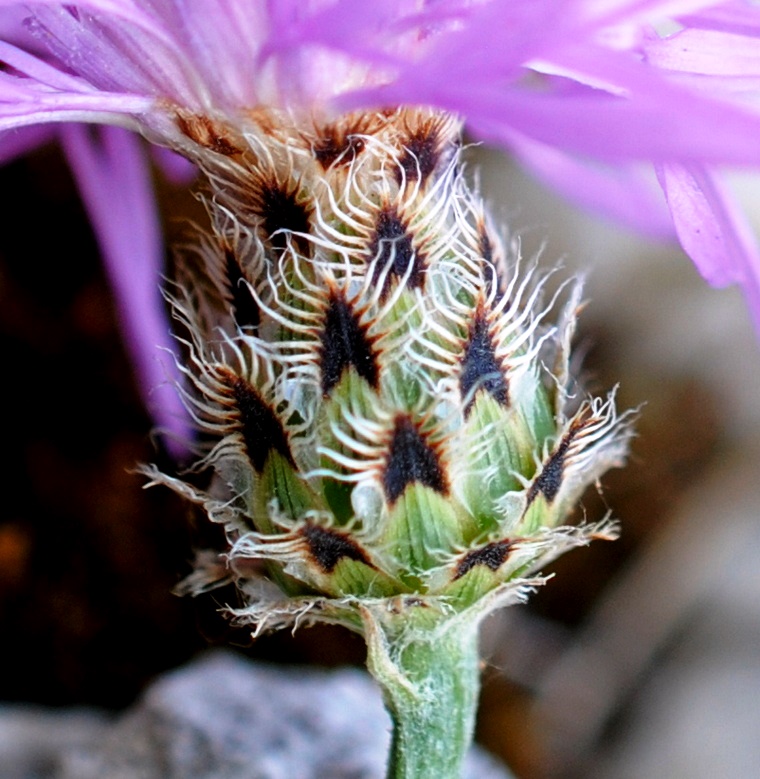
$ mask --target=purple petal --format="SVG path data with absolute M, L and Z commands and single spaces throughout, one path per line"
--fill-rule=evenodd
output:
M 43 125 L 39 126 L 31 126 L 7 131 L 0 134 L 0 165 L 4 164 L 16 157 L 24 154 L 56 138 L 55 130 L 51 126 Z
M 733 1 L 715 4 L 711 3 L 692 13 L 679 15 L 679 22 L 688 27 L 701 28 L 757 37 L 760 33 L 760 17 L 757 6 L 744 0 L 731 0 Z
M 262 40 L 269 28 L 270 2 L 242 2 L 236 0 L 190 0 L 163 5 L 161 11 L 166 28 L 175 34 L 174 54 L 177 59 L 183 59 L 195 69 L 197 83 L 203 82 L 208 92 L 205 96 L 207 102 L 226 107 L 253 106 L 261 101 L 262 80 L 257 61 Z
M 163 172 L 169 182 L 175 185 L 189 185 L 194 181 L 198 174 L 198 168 L 186 158 L 168 148 L 160 146 L 153 146 L 151 149 L 151 154 L 155 162 Z
M 709 75 L 751 77 L 757 79 L 760 75 L 760 41 L 755 37 L 714 30 L 685 29 L 678 33 L 666 38 L 654 38 L 645 43 L 645 50 L 649 64 L 662 69 Z
M 626 225 L 644 235 L 659 239 L 675 238 L 673 224 L 655 177 L 641 165 L 623 164 L 607 166 L 566 154 L 557 149 L 523 138 L 513 136 L 512 148 L 518 160 L 547 185 L 573 202 L 591 211 Z
M 340 0 L 315 10 L 305 3 L 291 0 L 275 0 L 269 4 L 271 23 L 269 36 L 262 49 L 261 56 L 265 58 L 277 53 L 296 50 L 305 46 L 316 45 L 344 52 L 356 58 L 381 64 L 393 64 L 397 61 L 385 49 L 391 31 L 399 28 L 401 21 L 417 6 L 405 0 L 387 0 L 383 3 L 358 3 L 353 0 Z
M 68 70 L 76 74 L 93 89 L 106 93 L 123 93 L 153 98 L 163 97 L 190 108 L 200 108 L 203 102 L 199 92 L 199 80 L 191 56 L 183 42 L 165 32 L 162 20 L 149 17 L 140 27 L 111 12 L 93 15 L 77 12 L 62 3 L 48 3 L 49 7 L 37 8 L 26 24 L 27 28 L 45 50 Z
M 753 232 L 731 196 L 718 179 L 702 166 L 667 164 L 658 167 L 658 176 L 670 208 L 676 230 L 682 245 L 706 280 L 716 287 L 738 282 L 743 288 L 757 327 L 760 333 L 760 255 Z
M 713 286 L 723 286 L 738 281 L 738 268 L 734 258 L 747 252 L 749 248 L 742 239 L 745 230 L 739 227 L 739 215 L 726 193 L 720 190 L 714 177 L 701 167 L 672 164 L 665 164 L 657 167 L 658 177 L 670 209 L 678 237 L 684 249 L 694 261 L 703 277 Z
M 581 5 L 588 18 L 606 26 L 612 25 L 647 24 L 655 20 L 667 19 L 676 16 L 680 17 L 688 13 L 700 12 L 706 6 L 714 4 L 714 0 L 585 0 Z
M 4 81 L 0 75 L 0 131 L 18 127 L 51 122 L 97 122 L 136 129 L 136 123 L 132 116 L 149 112 L 153 107 L 153 101 L 126 95 L 73 95 L 51 94 L 41 99 L 30 93 L 19 94 L 18 89 Z
M 155 102 L 153 98 L 126 94 L 100 92 L 81 79 L 64 72 L 35 56 L 6 42 L 0 41 L 0 60 L 26 77 L 21 77 L 0 71 L 0 130 L 53 121 L 106 121 L 127 126 L 137 126 L 133 116 L 150 110 Z
M 128 350 L 136 367 L 140 390 L 161 429 L 170 435 L 166 443 L 178 457 L 186 451 L 184 443 L 191 439 L 188 416 L 173 385 L 178 381 L 168 323 L 159 289 L 161 270 L 163 266 L 163 244 L 151 185 L 149 167 L 139 140 L 131 134 L 116 128 L 92 128 L 66 125 L 61 132 L 63 144 L 100 244 Z
M 389 84 L 362 89 L 338 100 L 341 108 L 377 105 L 418 104 L 433 105 L 462 115 L 481 138 L 509 145 L 511 132 L 569 152 L 607 160 L 692 161 L 734 164 L 760 164 L 760 145 L 757 141 L 760 116 L 750 109 L 686 88 L 640 58 L 637 52 L 607 48 L 596 37 L 597 30 L 584 28 L 581 3 L 561 2 L 562 13 L 545 0 L 537 0 L 528 10 L 524 2 L 483 4 L 460 28 L 445 31 L 397 70 Z M 625 3 L 627 8 L 653 8 L 654 3 Z M 549 76 L 536 70 L 572 76 L 566 79 Z M 612 9 L 620 3 L 606 3 Z
M 63 72 L 34 54 L 4 41 L 0 41 L 0 57 L 4 64 L 34 80 L 38 84 L 47 86 L 58 90 L 82 92 L 93 92 L 92 88 L 79 78 Z
M 760 118 L 722 102 L 705 100 L 687 92 L 665 88 L 658 94 L 657 86 L 630 99 L 589 93 L 575 97 L 524 92 L 524 90 L 464 82 L 451 78 L 447 84 L 427 85 L 405 81 L 390 88 L 357 93 L 344 105 L 371 104 L 389 105 L 411 102 L 438 106 L 467 117 L 470 130 L 480 138 L 509 146 L 514 132 L 566 151 L 608 161 L 631 160 L 695 160 L 731 164 L 760 164 Z
M 152 31 L 156 29 L 157 21 L 155 16 L 147 13 L 142 3 L 131 0 L 78 0 L 74 3 L 65 4 L 58 0 L 31 0 L 31 2 L 21 2 L 17 0 L 0 0 L 0 9 L 17 12 L 20 7 L 26 10 L 26 16 L 29 16 L 29 8 L 35 10 L 39 8 L 50 7 L 56 9 L 64 6 L 84 8 L 91 12 L 108 14 L 122 21 L 129 22 L 139 27 Z

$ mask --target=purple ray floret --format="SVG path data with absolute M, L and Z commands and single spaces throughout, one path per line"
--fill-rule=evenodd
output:
M 179 115 L 237 123 L 261 106 L 325 120 L 339 111 L 428 104 L 463 116 L 474 136 L 506 147 L 540 177 L 577 202 L 654 236 L 676 236 L 706 279 L 713 284 L 741 283 L 760 328 L 760 260 L 755 239 L 720 178 L 720 165 L 760 166 L 760 45 L 760 7 L 753 3 L 688 0 L 394 0 L 378 3 L 350 0 L 97 0 L 76 3 L 0 1 L 0 131 L 59 122 L 105 123 L 141 132 L 152 141 L 192 157 Z M 143 381 L 153 388 L 158 380 L 152 355 L 168 331 L 158 296 L 150 291 L 160 270 L 157 232 L 146 231 L 143 247 L 122 245 L 126 215 L 90 207 L 101 243 L 110 254 L 109 269 L 127 335 Z M 0 161 L 26 149 L 33 137 L 1 134 Z M 146 215 L 151 207 L 149 189 L 126 176 L 136 213 Z M 84 190 L 98 183 L 97 155 L 81 146 L 74 157 L 94 163 L 79 178 Z M 175 415 L 162 394 L 162 425 Z M 110 159 L 114 172 L 123 163 Z

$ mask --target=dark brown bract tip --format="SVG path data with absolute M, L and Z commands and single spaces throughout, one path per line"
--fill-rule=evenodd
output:
M 349 166 L 364 149 L 366 144 L 364 136 L 371 131 L 370 120 L 365 117 L 357 117 L 353 120 L 326 125 L 317 130 L 316 137 L 311 143 L 312 154 L 325 171 L 333 167 Z
M 182 133 L 196 143 L 216 153 L 226 156 L 233 156 L 241 153 L 242 149 L 236 144 L 234 136 L 219 122 L 205 115 L 194 114 L 177 108 L 176 115 L 177 126 Z
M 570 446 L 574 440 L 587 424 L 587 420 L 581 419 L 573 424 L 544 464 L 539 474 L 532 483 L 527 494 L 527 506 L 531 504 L 538 494 L 543 494 L 547 502 L 551 504 L 561 489 L 567 452 Z
M 439 166 L 444 156 L 444 152 L 449 142 L 445 136 L 444 121 L 438 117 L 431 117 L 414 128 L 408 128 L 408 135 L 400 141 L 403 150 L 398 160 L 399 166 L 395 171 L 398 184 L 402 184 L 403 180 L 410 181 L 419 181 L 424 184 L 431 175 Z
M 395 207 L 387 206 L 379 211 L 369 249 L 369 255 L 373 264 L 372 271 L 373 282 L 378 283 L 385 273 L 380 298 L 386 298 L 393 283 L 407 276 L 406 283 L 409 288 L 424 288 L 426 264 L 421 252 L 416 249 L 412 235 L 407 224 L 399 215 Z
M 509 386 L 502 360 L 498 357 L 485 305 L 481 300 L 475 311 L 461 357 L 461 368 L 459 378 L 460 395 L 467 400 L 464 412 L 466 418 L 471 411 L 477 392 L 486 390 L 496 402 L 505 407 L 509 405 Z
M 449 487 L 445 469 L 437 446 L 429 441 L 429 437 L 414 421 L 409 414 L 399 414 L 395 420 L 391 439 L 388 448 L 382 480 L 386 498 L 391 505 L 400 497 L 409 484 L 418 483 L 431 488 L 440 494 L 447 495 Z
M 276 451 L 285 459 L 292 468 L 296 469 L 285 428 L 279 417 L 254 386 L 228 368 L 220 367 L 217 371 L 220 382 L 227 389 L 235 419 L 235 427 L 241 436 L 245 452 L 255 471 L 261 473 L 271 452 Z
M 456 580 L 463 576 L 478 565 L 484 565 L 495 573 L 507 559 L 512 548 L 512 543 L 507 539 L 489 543 L 478 549 L 473 550 L 465 554 L 458 563 L 456 569 L 453 579 Z
M 320 335 L 320 364 L 322 392 L 326 397 L 339 382 L 345 370 L 353 367 L 374 389 L 378 388 L 380 367 L 373 340 L 367 333 L 368 327 L 361 322 L 360 313 L 356 311 L 341 290 L 333 289 L 329 294 Z
M 258 186 L 254 196 L 253 211 L 261 220 L 261 230 L 266 241 L 277 251 L 283 251 L 287 246 L 287 235 L 291 234 L 299 253 L 306 255 L 309 250 L 309 242 L 302 236 L 310 232 L 311 208 L 299 199 L 298 186 L 283 184 L 272 177 L 257 182 Z
M 331 574 L 342 559 L 348 559 L 374 567 L 368 555 L 356 541 L 347 534 L 335 529 L 309 524 L 302 528 L 299 532 L 306 542 L 308 546 L 309 553 L 313 560 L 325 574 Z
M 224 251 L 225 271 L 231 297 L 232 314 L 236 325 L 240 328 L 252 328 L 257 331 L 261 321 L 261 311 L 246 282 L 246 277 L 237 256 L 231 248 L 225 247 Z

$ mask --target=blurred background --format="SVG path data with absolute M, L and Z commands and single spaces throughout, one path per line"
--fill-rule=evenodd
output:
M 587 272 L 587 305 L 578 336 L 588 388 L 600 393 L 620 382 L 620 407 L 643 406 L 629 467 L 609 474 L 583 502 L 589 521 L 611 509 L 621 523 L 621 540 L 574 551 L 554 564 L 555 577 L 526 607 L 515 607 L 492 618 L 483 629 L 484 681 L 477 739 L 524 779 L 591 777 L 596 779 L 760 776 L 760 521 L 760 352 L 740 292 L 710 290 L 679 250 L 649 243 L 574 210 L 524 176 L 499 154 L 478 150 L 472 154 L 497 221 L 520 235 L 525 256 Z M 142 490 L 143 479 L 132 471 L 138 462 L 169 463 L 150 438 L 150 421 L 141 405 L 123 348 L 97 250 L 68 171 L 55 148 L 47 148 L 0 170 L 5 202 L 0 250 L 0 358 L 3 362 L 2 467 L 0 471 L 0 718 L 19 703 L 62 709 L 88 707 L 119 712 L 136 700 L 150 680 L 212 646 L 229 646 L 254 659 L 319 666 L 363 663 L 362 641 L 337 629 L 315 628 L 250 641 L 245 632 L 232 630 L 216 611 L 236 595 L 226 590 L 194 600 L 176 598 L 170 591 L 189 570 L 194 548 L 216 541 L 205 520 L 164 489 Z M 186 191 L 160 183 L 169 239 L 185 235 L 184 218 L 203 218 L 197 203 Z

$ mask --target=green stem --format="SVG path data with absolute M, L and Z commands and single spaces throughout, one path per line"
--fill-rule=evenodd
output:
M 464 624 L 455 619 L 427 631 L 406 630 L 399 636 L 384 634 L 380 642 L 368 636 L 368 667 L 383 688 L 385 702 L 393 723 L 392 739 L 387 775 L 388 779 L 460 779 L 463 759 L 472 741 L 479 688 L 478 624 Z

